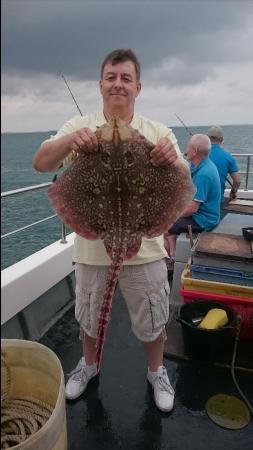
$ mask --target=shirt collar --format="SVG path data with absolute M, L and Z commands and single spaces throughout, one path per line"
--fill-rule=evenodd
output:
M 190 166 L 190 170 L 192 175 L 194 175 L 200 168 L 204 166 L 209 159 L 209 157 L 203 160 L 197 165 L 194 165 L 191 161 Z
M 102 110 L 98 112 L 97 121 L 97 126 L 101 126 L 107 122 L 104 114 Z
M 134 128 L 137 130 L 140 124 L 140 120 L 139 115 L 134 112 L 132 119 L 132 120 L 129 125 Z M 98 122 L 97 120 L 98 126 L 101 126 L 107 122 L 106 118 L 104 114 L 103 110 L 102 110 L 98 112 Z
M 139 115 L 134 112 L 132 120 L 130 124 L 130 126 L 134 128 L 134 129 L 138 129 L 140 126 L 140 119 Z

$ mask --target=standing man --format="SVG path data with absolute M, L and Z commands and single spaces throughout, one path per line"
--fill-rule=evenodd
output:
M 132 50 L 118 49 L 107 55 L 101 66 L 100 91 L 103 101 L 103 110 L 83 117 L 75 117 L 63 125 L 56 135 L 43 143 L 35 155 L 33 162 L 34 168 L 40 171 L 55 171 L 64 163 L 69 162 L 83 152 L 96 151 L 98 143 L 95 133 L 97 128 L 116 116 L 136 129 L 155 145 L 151 153 L 151 163 L 155 165 L 179 165 L 187 172 L 188 168 L 177 145 L 177 141 L 172 131 L 162 124 L 154 122 L 134 112 L 135 101 L 141 90 L 140 73 L 140 64 Z M 154 390 L 154 400 L 160 410 L 167 412 L 173 408 L 174 400 L 174 391 L 169 381 L 166 369 L 163 365 L 163 357 L 165 334 L 165 327 L 169 314 L 169 287 L 165 259 L 167 255 L 163 243 L 163 236 L 151 239 L 143 239 L 141 247 L 137 255 L 124 263 L 123 269 L 119 277 L 119 285 L 128 309 L 134 334 L 142 341 L 147 357 L 148 368 L 147 377 Z M 85 390 L 89 381 L 98 374 L 95 362 L 98 315 L 110 262 L 101 240 L 91 241 L 76 235 L 73 259 L 75 263 L 76 287 L 76 299 L 75 316 L 80 325 L 83 348 L 83 356 L 73 371 L 66 385 L 66 398 L 73 399 L 79 397 Z
M 224 194 L 226 179 L 229 173 L 233 181 L 230 193 L 230 200 L 237 198 L 237 191 L 240 185 L 240 176 L 238 167 L 235 158 L 221 146 L 223 142 L 223 131 L 221 127 L 215 126 L 207 130 L 207 135 L 210 139 L 212 145 L 209 157 L 217 167 L 219 173 L 221 186 L 221 202 L 224 198 Z
M 219 175 L 216 167 L 213 162 L 209 159 L 209 154 L 211 147 L 210 139 L 205 134 L 195 134 L 189 139 L 186 150 L 187 157 L 190 162 L 190 168 L 192 176 L 192 180 L 196 190 L 191 203 L 187 207 L 181 216 L 170 229 L 165 237 L 165 245 L 170 258 L 170 269 L 173 270 L 173 264 L 175 260 L 176 246 L 176 241 L 179 234 L 187 232 L 190 224 L 193 232 L 198 233 L 204 231 L 210 231 L 220 222 L 220 203 L 221 193 Z

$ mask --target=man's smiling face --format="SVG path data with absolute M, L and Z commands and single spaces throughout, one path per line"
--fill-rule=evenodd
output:
M 102 79 L 100 81 L 100 91 L 102 95 L 104 102 L 105 106 L 112 108 L 115 107 L 117 108 L 121 106 L 124 107 L 129 107 L 129 109 L 134 108 L 135 99 L 138 95 L 141 89 L 141 83 L 137 79 L 135 67 L 134 63 L 131 61 L 125 61 L 112 65 L 111 63 L 107 63 L 104 68 Z

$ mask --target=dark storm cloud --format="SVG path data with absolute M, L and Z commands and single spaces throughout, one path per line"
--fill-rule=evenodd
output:
M 157 82 L 169 77 L 171 84 L 190 84 L 203 80 L 215 64 L 246 60 L 250 58 L 251 44 L 240 41 L 246 26 L 253 20 L 253 1 L 230 1 L 188 0 L 151 2 L 147 1 L 101 1 L 49 0 L 4 0 L 2 4 L 2 72 L 28 76 L 39 74 L 57 74 L 61 71 L 77 79 L 97 79 L 101 61 L 108 52 L 116 48 L 133 48 L 139 57 L 143 67 Z M 159 67 L 159 71 L 154 70 Z

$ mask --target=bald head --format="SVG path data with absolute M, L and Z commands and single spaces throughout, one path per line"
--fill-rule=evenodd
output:
M 188 142 L 187 147 L 187 159 L 195 164 L 197 164 L 202 160 L 207 158 L 209 154 L 210 148 L 211 150 L 211 142 L 208 136 L 204 134 L 196 134 L 192 136 Z
M 189 160 L 193 160 L 196 157 L 203 159 L 207 158 L 210 150 L 211 148 L 211 142 L 208 136 L 204 134 L 196 134 L 192 136 L 188 142 L 187 147 L 187 155 Z

